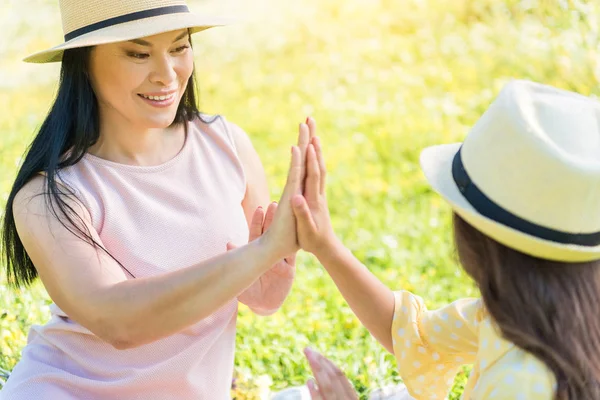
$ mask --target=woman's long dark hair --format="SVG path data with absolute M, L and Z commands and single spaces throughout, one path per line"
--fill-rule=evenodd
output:
M 554 373 L 557 384 L 556 400 L 583 400 L 600 399 L 600 313 L 598 309 L 600 302 L 600 261 L 577 263 L 565 263 L 536 258 L 504 246 L 477 230 L 455 213 L 453 219 L 455 242 L 461 264 L 466 271 L 476 282 L 481 292 L 484 305 L 506 339 L 538 358 Z
M 16 195 L 22 187 L 40 172 L 45 172 L 45 199 L 48 208 L 66 229 L 94 247 L 112 255 L 92 238 L 89 231 L 85 227 L 81 218 L 64 198 L 74 196 L 74 192 L 64 185 L 57 183 L 57 174 L 61 169 L 76 164 L 84 155 L 90 146 L 98 140 L 100 131 L 98 103 L 89 79 L 89 63 L 92 47 L 65 50 L 63 57 L 58 90 L 55 101 L 28 150 L 9 195 L 3 219 L 2 236 L 2 259 L 6 267 L 6 274 L 9 285 L 13 287 L 28 286 L 37 278 L 38 274 L 17 233 L 13 212 L 13 204 Z M 177 124 L 197 118 L 201 118 L 196 101 L 197 97 L 194 74 L 192 73 L 178 108 L 173 124 Z M 125 270 L 130 273 L 120 262 L 113 257 Z

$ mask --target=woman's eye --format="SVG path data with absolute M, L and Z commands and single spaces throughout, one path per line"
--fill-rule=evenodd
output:
M 128 56 L 136 59 L 143 60 L 148 58 L 151 56 L 147 53 L 140 53 L 128 51 L 127 54 Z M 189 45 L 183 45 L 173 50 L 172 52 L 176 54 L 180 54 L 186 51 L 189 47 Z
M 175 53 L 181 53 L 185 51 L 185 50 L 189 48 L 189 45 L 184 45 L 179 47 L 174 50 Z
M 128 52 L 128 56 L 138 59 L 145 59 L 149 57 L 149 54 L 145 53 L 142 53 Z

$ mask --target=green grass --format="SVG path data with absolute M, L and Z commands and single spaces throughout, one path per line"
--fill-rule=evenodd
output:
M 235 10 L 250 19 L 245 25 L 211 30 L 196 36 L 195 45 L 203 111 L 223 114 L 244 128 L 251 137 L 267 171 L 273 198 L 279 199 L 288 162 L 288 147 L 295 138 L 297 124 L 309 114 L 318 120 L 329 171 L 328 195 L 335 229 L 349 248 L 391 288 L 411 290 L 425 298 L 429 307 L 437 307 L 462 296 L 475 296 L 477 291 L 455 263 L 451 242 L 448 207 L 427 187 L 418 166 L 419 151 L 427 145 L 460 141 L 509 78 L 531 79 L 587 94 L 599 94 L 597 82 L 600 77 L 598 5 L 594 1 L 490 0 L 345 0 L 289 2 L 266 1 L 208 4 L 214 10 Z M 243 307 L 240 312 L 236 354 L 237 398 L 255 398 L 265 391 L 303 383 L 310 375 L 301 350 L 309 344 L 339 363 L 362 394 L 387 383 L 399 382 L 393 357 L 385 352 L 357 321 L 327 276 L 311 256 L 301 254 L 294 289 L 280 312 L 269 318 L 256 317 Z M 56 67 L 48 66 L 21 67 L 16 58 L 52 42 L 43 28 L 60 40 L 59 21 L 29 27 L 26 20 L 10 19 L 5 48 L 0 47 L 0 72 L 9 71 L 21 81 L 8 80 L 0 89 L 0 202 L 6 199 L 20 156 L 49 106 L 55 89 Z M 48 298 L 40 284 L 30 289 L 12 293 L 0 284 L 0 368 L 12 368 L 17 361 L 30 325 L 46 321 Z M 56 13 L 54 1 L 31 1 L 39 12 Z M 458 399 L 468 370 L 458 375 L 450 399 Z M 201 10 L 205 2 L 191 1 L 194 10 Z

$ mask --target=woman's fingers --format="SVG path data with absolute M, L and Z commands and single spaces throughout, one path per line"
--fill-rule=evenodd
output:
M 249 229 L 249 241 L 253 241 L 262 235 L 263 231 L 264 211 L 262 207 L 258 207 L 255 211 L 252 218 Z
M 291 152 L 291 156 L 290 167 L 288 171 L 288 175 L 286 185 L 283 192 L 282 197 L 283 198 L 291 199 L 295 194 L 300 194 L 302 189 L 301 186 L 303 179 L 303 173 L 304 167 L 302 163 L 302 158 L 300 148 L 297 146 L 292 146 Z
M 311 141 L 310 131 L 308 123 L 301 123 L 299 127 L 298 146 L 305 149 Z
M 277 202 L 273 202 L 268 206 L 264 221 L 263 230 L 263 232 L 267 231 L 273 221 L 278 206 Z
M 316 136 L 316 132 L 317 128 L 316 122 L 312 117 L 308 117 L 306 121 L 309 131 L 309 142 L 313 140 L 311 139 Z

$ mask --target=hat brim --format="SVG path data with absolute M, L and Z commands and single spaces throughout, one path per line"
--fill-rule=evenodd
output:
M 155 35 L 160 33 L 184 29 L 190 29 L 191 33 L 199 32 L 214 27 L 228 25 L 235 21 L 227 18 L 201 16 L 191 13 L 176 13 L 174 14 L 162 15 L 120 24 L 108 27 L 82 35 L 58 46 L 42 51 L 33 54 L 25 58 L 23 61 L 31 63 L 43 63 L 58 62 L 62 60 L 63 52 L 68 49 L 85 47 L 130 40 Z
M 471 205 L 463 196 L 456 185 L 452 176 L 452 164 L 454 157 L 460 148 L 461 143 L 432 146 L 423 150 L 420 156 L 420 164 L 426 178 L 433 189 L 448 201 L 453 210 L 472 226 L 493 239 L 509 247 L 529 255 L 540 258 L 565 262 L 582 262 L 595 260 L 600 258 L 600 246 L 591 247 L 558 243 L 542 239 L 523 233 L 484 216 L 474 209 Z

